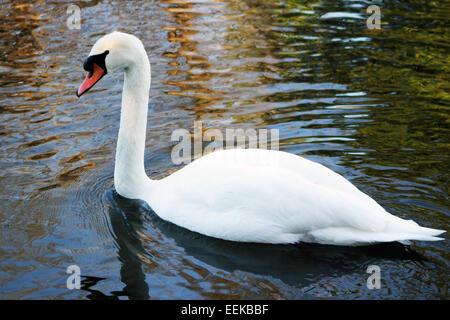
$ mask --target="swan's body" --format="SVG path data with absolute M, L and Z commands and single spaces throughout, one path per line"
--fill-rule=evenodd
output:
M 117 32 L 102 37 L 92 48 L 91 56 L 100 57 L 104 55 L 105 75 L 107 70 L 124 69 L 125 75 L 121 117 L 114 175 L 114 184 L 117 192 L 124 197 L 145 200 L 161 218 L 193 231 L 210 236 L 234 241 L 272 243 L 295 243 L 300 241 L 339 245 L 358 245 L 382 242 L 416 240 L 441 240 L 437 236 L 445 231 L 421 227 L 411 220 L 404 220 L 392 215 L 340 175 L 322 165 L 286 152 L 256 149 L 238 149 L 217 151 L 202 157 L 162 180 L 152 180 L 147 177 L 144 168 L 144 156 L 148 101 L 148 94 L 150 87 L 150 65 L 143 44 L 133 36 Z M 77 94 L 81 95 L 93 85 L 86 87 L 84 82 Z

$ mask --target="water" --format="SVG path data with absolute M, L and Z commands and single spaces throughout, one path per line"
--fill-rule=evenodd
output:
M 81 1 L 81 30 L 66 28 L 68 1 L 18 3 L 4 0 L 0 5 L 0 233 L 0 299 L 43 299 L 148 298 L 155 299 L 190 298 L 271 299 L 352 298 L 398 299 L 407 298 L 448 299 L 449 242 L 415 242 L 409 249 L 396 244 L 357 248 L 306 245 L 292 246 L 238 244 L 200 236 L 160 220 L 146 205 L 119 197 L 113 190 L 114 155 L 119 123 L 122 76 L 111 73 L 79 100 L 74 93 L 85 76 L 81 66 L 95 40 L 116 28 L 134 34 L 144 41 L 152 66 L 152 75 L 145 161 L 148 175 L 159 179 L 180 168 L 171 162 L 171 133 L 180 127 L 193 132 L 194 121 L 202 121 L 204 128 L 280 129 L 280 149 L 320 162 L 343 175 L 395 215 L 438 229 L 448 229 L 449 138 L 449 8 L 439 1 L 416 1 L 405 5 L 396 1 L 382 1 L 382 30 L 368 30 L 366 9 L 374 1 L 254 1 L 165 0 L 159 1 Z M 82 291 L 66 289 L 67 266 L 79 265 L 83 276 Z M 381 290 L 369 290 L 366 285 L 368 265 L 378 265 L 381 270 Z

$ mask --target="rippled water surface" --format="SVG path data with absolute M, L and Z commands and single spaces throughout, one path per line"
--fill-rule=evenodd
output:
M 181 167 L 171 162 L 171 133 L 180 127 L 193 132 L 194 121 L 201 120 L 204 128 L 280 129 L 280 149 L 317 161 L 342 174 L 393 214 L 438 229 L 448 229 L 449 136 L 449 10 L 443 1 L 382 1 L 381 30 L 368 30 L 366 8 L 377 1 L 261 1 L 157 0 L 151 1 L 76 1 L 81 8 L 81 30 L 66 28 L 68 1 L 0 2 L 0 299 L 191 298 L 306 299 L 315 298 L 448 298 L 449 242 L 414 242 L 409 249 L 397 244 L 357 248 L 304 245 L 298 247 L 233 243 L 201 236 L 160 220 L 147 205 L 119 197 L 113 190 L 114 155 L 119 123 L 122 79 L 121 73 L 109 74 L 80 100 L 74 95 L 85 74 L 81 66 L 96 39 L 115 29 L 131 33 L 142 39 L 151 59 L 152 73 L 145 163 L 149 176 L 160 179 Z M 66 289 L 66 268 L 73 264 L 80 266 L 83 277 L 82 290 Z M 368 265 L 377 265 L 381 268 L 382 289 L 370 291 L 366 285 Z

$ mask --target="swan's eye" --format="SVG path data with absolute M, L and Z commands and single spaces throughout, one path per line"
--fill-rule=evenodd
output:
M 105 70 L 105 75 L 107 72 L 106 73 L 107 70 L 105 64 L 105 59 L 108 54 L 109 54 L 109 50 L 107 50 L 101 54 L 93 55 L 88 57 L 84 62 L 83 67 L 85 71 L 92 72 L 94 63 L 101 67 L 101 68 Z

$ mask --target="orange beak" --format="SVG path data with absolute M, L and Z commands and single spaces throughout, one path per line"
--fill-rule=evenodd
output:
M 106 71 L 95 63 L 93 63 L 93 70 L 90 71 L 86 76 L 86 77 L 81 85 L 77 91 L 77 96 L 79 97 L 86 92 L 98 82 L 106 73 Z

